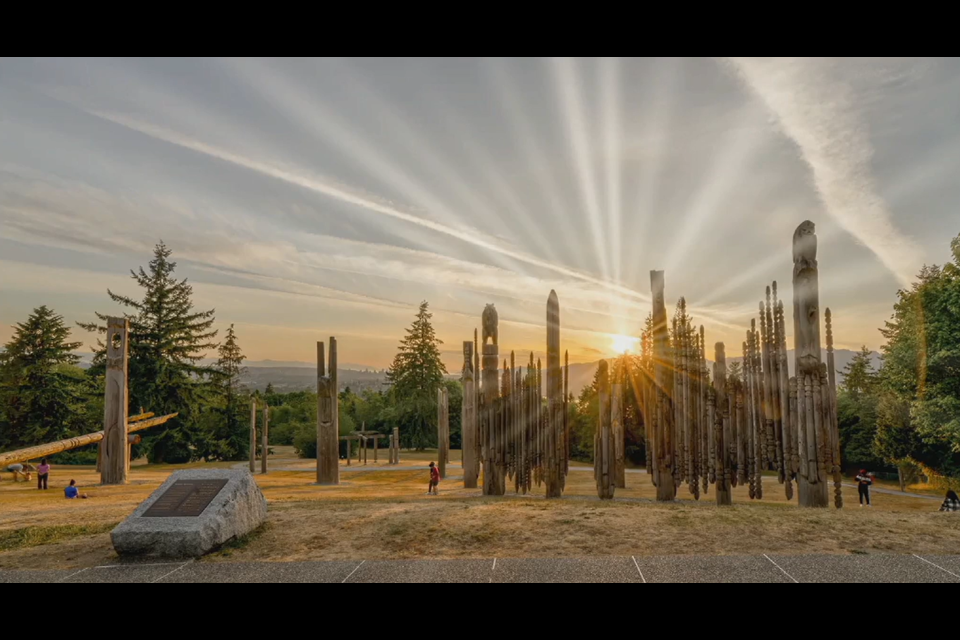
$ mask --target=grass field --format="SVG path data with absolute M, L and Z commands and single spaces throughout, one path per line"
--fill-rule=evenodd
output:
M 875 494 L 873 509 L 858 509 L 855 489 L 844 489 L 846 510 L 802 510 L 784 500 L 783 489 L 772 477 L 766 480 L 764 501 L 750 501 L 744 488 L 735 489 L 733 508 L 716 509 L 712 493 L 696 503 L 682 486 L 676 504 L 653 503 L 654 490 L 646 474 L 627 474 L 627 489 L 618 490 L 615 502 L 597 501 L 592 472 L 571 470 L 564 499 L 546 502 L 540 495 L 517 498 L 509 487 L 506 498 L 483 498 L 478 490 L 463 490 L 457 451 L 439 497 L 426 496 L 427 466 L 436 452 L 403 452 L 399 468 L 371 464 L 343 466 L 340 487 L 313 487 L 315 462 L 296 459 L 290 449 L 280 447 L 271 461 L 271 474 L 256 477 L 270 504 L 269 524 L 248 539 L 232 544 L 204 561 L 245 560 L 293 561 L 300 560 L 502 557 L 550 557 L 608 555 L 811 553 L 955 553 L 960 546 L 960 516 L 936 513 L 940 503 L 911 497 Z M 98 488 L 98 476 L 91 467 L 54 467 L 50 492 L 39 493 L 33 485 L 12 483 L 7 473 L 0 484 L 0 568 L 65 568 L 91 566 L 116 561 L 108 533 L 176 469 L 186 467 L 134 464 L 129 486 Z M 75 478 L 89 500 L 66 501 L 61 489 Z M 220 463 L 190 467 L 231 467 L 236 463 Z

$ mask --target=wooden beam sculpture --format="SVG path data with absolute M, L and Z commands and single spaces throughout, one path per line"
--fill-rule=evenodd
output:
M 616 481 L 614 445 L 614 437 L 612 432 L 611 395 L 608 364 L 605 360 L 600 360 L 597 377 L 598 387 L 599 421 L 594 440 L 594 471 L 598 495 L 601 500 L 611 499 L 615 496 Z
M 338 407 L 337 358 L 337 347 L 336 338 L 332 337 L 329 340 L 329 372 L 326 367 L 324 342 L 317 342 L 317 382 L 318 404 L 317 435 L 317 485 L 339 485 L 339 430 Z
M 123 485 L 127 484 L 128 454 L 127 414 L 129 402 L 128 375 L 128 351 L 129 321 L 124 318 L 107 317 L 105 401 L 104 416 L 104 438 L 100 445 L 101 485 Z
M 90 445 L 102 443 L 105 435 L 104 430 L 46 444 L 8 452 L 0 453 L 0 468 L 4 468 L 11 464 L 20 463 L 52 456 L 59 453 Z M 144 414 L 127 418 L 128 445 L 131 438 L 130 434 L 164 424 L 178 416 L 178 413 L 153 418 L 153 414 Z
M 464 362 L 461 377 L 463 388 L 463 395 L 461 421 L 462 463 L 464 478 L 464 488 L 470 489 L 476 488 L 479 476 L 479 460 L 477 454 L 477 438 L 476 388 L 474 362 L 474 343 L 470 341 L 463 341 L 463 348 Z

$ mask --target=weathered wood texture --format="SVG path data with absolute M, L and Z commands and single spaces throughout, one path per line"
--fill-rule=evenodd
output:
M 250 473 L 255 473 L 256 469 L 255 463 L 256 459 L 257 446 L 256 435 L 257 431 L 256 427 L 257 421 L 257 402 L 255 398 L 251 402 L 250 435 L 249 444 L 250 444 L 249 459 L 249 469 Z
M 546 469 L 546 498 L 558 498 L 562 496 L 565 454 L 563 447 L 563 374 L 561 369 L 560 344 L 560 309 L 558 297 L 555 291 L 551 291 L 548 298 L 546 318 L 547 322 L 547 402 L 545 454 L 544 465 Z
M 447 389 L 444 387 L 437 390 L 438 424 L 438 466 L 441 479 L 446 477 L 446 466 L 449 461 L 449 398 Z
M 269 440 L 269 431 L 270 409 L 269 405 L 265 404 L 263 408 L 263 425 L 261 451 L 261 473 L 265 476 L 268 472 Z
M 599 421 L 594 439 L 594 470 L 598 496 L 602 500 L 612 499 L 615 495 L 616 481 L 614 438 L 612 427 L 611 404 L 611 387 L 609 377 L 609 364 L 604 360 L 600 360 L 597 377 L 598 395 Z
M 477 488 L 479 473 L 479 459 L 477 455 L 477 444 L 478 440 L 476 402 L 476 373 L 474 367 L 474 343 L 470 341 L 463 341 L 463 348 L 464 361 L 461 376 L 463 391 L 461 422 L 462 464 L 464 479 L 464 488 Z
M 123 485 L 127 483 L 128 458 L 129 452 L 127 441 L 127 419 L 129 401 L 128 376 L 128 346 L 129 320 L 111 317 L 107 319 L 106 352 L 105 404 L 104 413 L 104 438 L 100 445 L 101 485 Z
M 329 368 L 325 362 L 325 347 L 323 342 L 317 342 L 318 373 L 317 378 L 318 408 L 317 433 L 317 483 L 321 485 L 339 485 L 339 432 L 337 362 L 337 340 L 332 336 L 329 340 Z

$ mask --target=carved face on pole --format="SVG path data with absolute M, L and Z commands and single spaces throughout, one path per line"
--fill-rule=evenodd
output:
M 483 341 L 483 345 L 487 344 L 488 339 L 492 339 L 492 345 L 498 345 L 498 314 L 494 304 L 487 304 L 482 315 Z

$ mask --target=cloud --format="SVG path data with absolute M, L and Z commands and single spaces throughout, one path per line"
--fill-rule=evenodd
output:
M 773 112 L 781 129 L 799 148 L 803 159 L 811 169 L 814 185 L 827 211 L 839 225 L 870 250 L 903 284 L 909 284 L 923 260 L 920 247 L 894 224 L 892 214 L 880 194 L 871 170 L 872 146 L 867 128 L 859 111 L 854 89 L 835 75 L 826 61 L 811 59 L 728 58 L 729 63 L 740 78 Z

